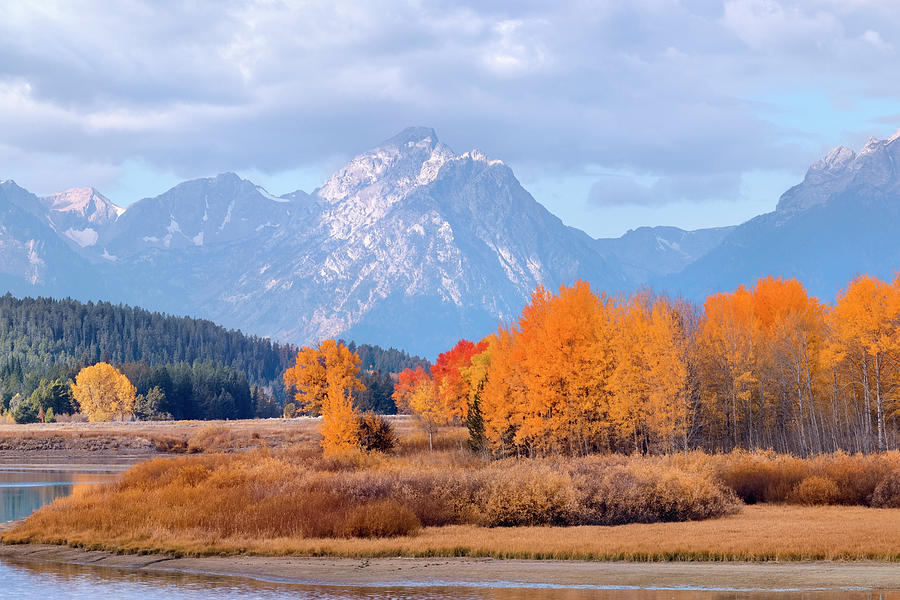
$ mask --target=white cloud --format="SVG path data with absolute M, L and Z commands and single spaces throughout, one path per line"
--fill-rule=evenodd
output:
M 795 141 L 809 135 L 800 127 L 769 121 L 771 107 L 747 100 L 785 89 L 816 90 L 833 97 L 900 99 L 892 52 L 900 33 L 900 13 L 889 0 L 738 0 L 698 2 L 667 0 L 605 0 L 597 3 L 479 2 L 309 0 L 301 3 L 267 1 L 129 2 L 84 2 L 14 3 L 0 22 L 0 139 L 6 149 L 2 178 L 28 176 L 36 189 L 60 181 L 62 165 L 73 173 L 71 183 L 103 185 L 121 176 L 121 166 L 130 160 L 185 177 L 227 170 L 273 173 L 312 167 L 367 148 L 410 123 L 435 126 L 442 139 L 461 151 L 477 146 L 523 171 L 583 174 L 592 168 L 646 174 L 662 183 L 652 189 L 653 202 L 688 196 L 727 196 L 742 171 L 772 169 L 811 158 L 827 140 L 812 137 L 799 155 Z
M 869 44 L 880 50 L 887 52 L 892 52 L 893 48 L 892 44 L 887 43 L 877 31 L 868 28 L 860 37 L 861 40 Z

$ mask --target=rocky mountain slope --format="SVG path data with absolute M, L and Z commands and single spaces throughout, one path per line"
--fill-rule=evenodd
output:
M 738 226 L 689 232 L 671 227 L 641 227 L 617 239 L 596 240 L 562 223 L 523 189 L 508 166 L 475 150 L 459 154 L 440 142 L 431 128 L 410 128 L 350 161 L 310 194 L 299 191 L 278 197 L 232 173 L 185 182 L 156 197 L 140 200 L 124 211 L 90 187 L 39 198 L 8 181 L 0 184 L 0 287 L 14 293 L 122 301 L 152 309 L 209 318 L 227 326 L 289 342 L 306 343 L 338 336 L 433 356 L 461 337 L 477 338 L 515 317 L 539 283 L 552 289 L 581 277 L 612 293 L 644 286 L 697 299 L 771 273 L 799 277 L 825 299 L 855 274 L 867 272 L 887 278 L 900 263 L 900 247 L 895 242 L 900 216 L 900 181 L 895 166 L 900 155 L 900 135 L 870 142 L 859 153 L 839 147 L 810 168 L 803 182 L 784 194 L 775 211 Z
M 103 293 L 104 287 L 88 276 L 92 271 L 90 265 L 67 244 L 44 213 L 41 200 L 11 180 L 0 181 L 0 292 L 10 292 L 21 295 L 38 293 L 60 295 L 79 295 L 85 293 L 93 284 L 98 292 Z
M 803 182 L 783 193 L 775 211 L 755 218 L 737 227 L 716 247 L 676 274 L 654 280 L 659 287 L 698 299 L 711 292 L 727 290 L 769 274 L 797 277 L 807 285 L 811 292 L 824 300 L 829 300 L 855 276 L 866 273 L 883 278 L 891 278 L 900 264 L 900 245 L 896 239 L 900 226 L 900 130 L 887 140 L 872 139 L 857 153 L 845 147 L 834 148 L 827 156 L 810 167 Z
M 121 279 L 122 297 L 139 304 L 179 312 L 186 307 L 226 325 L 299 343 L 338 335 L 396 346 L 431 355 L 465 335 L 475 338 L 494 329 L 499 321 L 514 318 L 538 283 L 554 287 L 582 276 L 605 288 L 623 289 L 628 283 L 616 263 L 603 258 L 588 235 L 566 226 L 539 204 L 519 185 L 510 168 L 475 151 L 457 155 L 439 141 L 433 130 L 414 127 L 353 159 L 311 195 L 296 193 L 279 198 L 232 174 L 184 183 L 156 198 L 143 200 L 130 207 L 97 245 L 115 258 L 104 267 Z

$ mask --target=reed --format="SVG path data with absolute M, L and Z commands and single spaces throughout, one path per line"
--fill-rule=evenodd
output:
M 429 460 L 359 452 L 326 457 L 308 447 L 275 451 L 266 450 L 153 459 L 136 465 L 116 483 L 64 498 L 38 511 L 3 539 L 7 541 L 53 541 L 67 543 L 125 538 L 129 536 L 179 539 L 188 536 L 203 540 L 230 538 L 252 539 L 393 536 L 413 534 L 423 526 L 469 525 L 495 526 L 609 524 L 703 519 L 735 513 L 740 508 L 735 496 L 704 473 L 683 471 L 674 465 L 648 464 L 638 456 L 616 465 L 586 458 L 565 461 L 560 459 L 485 461 L 451 452 L 429 454 Z

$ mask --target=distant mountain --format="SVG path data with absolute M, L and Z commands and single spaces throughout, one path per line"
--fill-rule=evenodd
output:
M 215 177 L 190 181 L 178 185 L 158 197 L 141 200 L 128 208 L 113 227 L 106 230 L 99 243 L 106 252 L 108 260 L 125 259 L 154 249 L 167 250 L 180 250 L 248 239 L 269 233 L 275 228 L 290 226 L 292 215 L 309 214 L 310 198 L 301 192 L 292 197 L 278 198 L 271 195 L 262 188 L 229 172 Z
M 389 345 L 432 356 L 462 336 L 479 337 L 517 314 L 539 282 L 554 288 L 581 276 L 603 287 L 621 289 L 629 284 L 615 262 L 601 256 L 589 235 L 565 225 L 529 196 L 506 165 L 475 151 L 456 155 L 428 128 L 411 128 L 352 160 L 311 195 L 298 192 L 277 199 L 250 182 L 231 174 L 183 183 L 157 198 L 145 199 L 130 207 L 96 246 L 116 258 L 107 265 L 122 281 L 124 300 L 170 311 L 191 311 L 232 326 L 288 341 L 303 342 L 338 336 Z
M 736 228 L 715 248 L 676 274 L 657 280 L 658 286 L 698 299 L 712 292 L 732 289 L 742 283 L 750 283 L 763 276 L 773 274 L 800 278 L 817 297 L 828 300 L 852 278 L 865 273 L 889 279 L 900 265 L 900 244 L 896 233 L 900 230 L 900 131 L 887 140 L 871 139 L 859 153 L 844 147 L 835 148 L 827 156 L 810 167 L 803 181 L 783 194 L 775 211 L 752 219 Z
M 20 294 L 31 294 L 83 296 L 93 290 L 102 294 L 106 287 L 88 275 L 92 273 L 90 265 L 72 249 L 56 231 L 53 224 L 46 215 L 44 206 L 40 199 L 11 180 L 0 182 L 0 285 L 2 290 Z
M 101 233 L 114 223 L 124 211 L 92 187 L 72 189 L 45 197 L 40 199 L 44 209 L 43 213 L 55 231 L 63 235 L 78 248 L 90 247 L 95 245 Z
M 857 273 L 867 272 L 887 278 L 900 263 L 900 246 L 895 243 L 900 217 L 900 180 L 895 169 L 900 149 L 900 133 L 887 140 L 871 140 L 859 153 L 838 147 L 810 168 L 803 182 L 784 193 L 775 211 L 734 227 L 687 231 L 670 227 L 641 227 L 615 239 L 595 239 L 564 224 L 533 199 L 506 165 L 475 150 L 459 154 L 440 142 L 432 128 L 409 128 L 348 162 L 309 195 L 301 190 L 278 197 L 232 173 L 185 182 L 154 198 L 141 199 L 124 211 L 90 187 L 39 198 L 9 181 L 0 183 L 0 287 L 18 294 L 66 296 L 124 302 L 166 312 L 201 317 L 283 342 L 308 344 L 331 336 L 393 346 L 432 358 L 461 337 L 478 338 L 517 316 L 537 284 L 554 289 L 579 277 L 612 294 L 645 286 L 695 299 L 770 274 L 800 277 L 817 294 L 827 299 Z
M 659 226 L 657 227 L 642 227 L 629 231 L 619 238 L 598 239 L 596 243 L 601 252 L 618 260 L 631 283 L 635 285 L 648 284 L 662 276 L 680 272 L 688 265 L 705 255 L 722 242 L 736 227 L 713 228 L 688 231 L 674 227 Z

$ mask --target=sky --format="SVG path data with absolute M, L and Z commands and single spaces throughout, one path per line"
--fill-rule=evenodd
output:
M 427 1 L 183 1 L 0 0 L 0 179 L 11 179 L 39 195 L 90 184 L 120 205 L 159 194 L 182 180 L 233 170 L 278 194 L 313 189 L 348 159 L 409 126 L 429 126 L 457 153 L 476 148 L 510 165 L 526 189 L 566 223 L 603 238 L 643 225 L 675 225 L 689 229 L 734 224 L 773 209 L 781 193 L 801 180 L 808 166 L 837 144 L 859 149 L 869 137 L 888 138 L 900 127 L 900 11 L 895 0 L 600 0 L 431 2 Z

